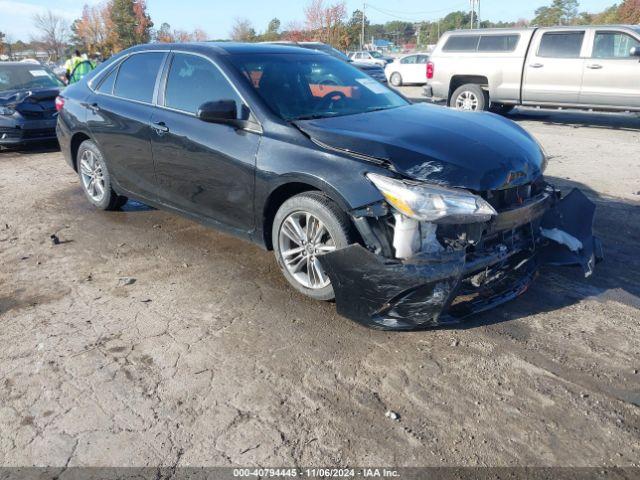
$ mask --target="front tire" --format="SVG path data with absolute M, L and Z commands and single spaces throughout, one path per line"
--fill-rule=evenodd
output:
M 272 230 L 272 240 L 276 260 L 285 278 L 296 290 L 313 299 L 326 301 L 334 299 L 334 291 L 329 279 L 318 260 L 319 256 L 348 246 L 353 240 L 353 232 L 349 218 L 331 199 L 319 192 L 307 192 L 295 196 L 284 202 L 275 215 Z
M 127 201 L 126 197 L 118 195 L 113 189 L 110 175 L 101 152 L 95 143 L 91 140 L 85 140 L 79 147 L 77 155 L 77 169 L 83 191 L 87 199 L 96 207 L 102 210 L 116 210 L 123 206 Z
M 489 105 L 489 97 L 488 93 L 484 91 L 480 85 L 476 84 L 465 84 L 456 89 L 453 93 L 449 102 L 449 107 L 465 111 L 484 111 L 488 109 Z
M 402 86 L 403 84 L 402 76 L 397 72 L 395 72 L 391 74 L 390 78 L 390 82 L 393 86 L 398 87 Z

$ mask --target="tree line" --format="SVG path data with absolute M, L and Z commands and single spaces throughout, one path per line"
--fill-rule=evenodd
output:
M 34 28 L 38 33 L 29 43 L 13 41 L 0 31 L 0 55 L 30 48 L 47 52 L 52 60 L 58 60 L 76 49 L 106 58 L 117 52 L 136 44 L 154 42 L 179 42 L 212 40 L 202 28 L 191 31 L 173 29 L 167 22 L 156 28 L 147 9 L 146 0 L 104 0 L 102 4 L 84 5 L 81 16 L 70 24 L 64 18 L 49 11 L 33 17 Z M 345 1 L 309 0 L 303 9 L 303 19 L 283 26 L 278 18 L 273 18 L 262 31 L 257 31 L 251 21 L 245 18 L 236 18 L 229 33 L 231 40 L 248 42 L 271 41 L 321 41 L 343 50 L 359 48 L 362 38 L 363 11 L 355 9 L 349 17 Z M 550 4 L 536 9 L 534 18 L 507 22 L 480 21 L 480 28 L 624 23 L 640 25 L 640 0 L 624 0 L 599 12 L 580 12 L 578 0 L 552 0 Z M 435 43 L 445 31 L 471 27 L 472 18 L 470 12 L 454 11 L 435 21 L 409 21 L 395 20 L 384 23 L 371 23 L 368 17 L 364 16 L 365 44 L 372 39 L 385 39 L 399 46 L 423 48 Z
M 259 34 L 247 18 L 236 18 L 229 34 L 232 40 L 247 42 L 283 40 L 292 41 L 321 41 L 343 50 L 359 48 L 362 38 L 363 11 L 355 10 L 348 18 L 345 1 L 331 4 L 323 0 L 311 0 L 304 9 L 304 20 L 300 22 L 292 22 L 280 31 L 280 21 L 276 18 L 270 21 L 265 31 Z M 473 26 L 483 28 L 503 28 L 514 27 L 620 23 L 633 24 L 640 24 L 640 0 L 624 0 L 619 4 L 615 4 L 600 12 L 579 12 L 579 0 L 552 0 L 552 4 L 537 9 L 533 19 L 521 19 L 511 22 L 494 22 L 486 19 L 477 24 L 474 19 Z M 371 39 L 385 39 L 399 46 L 408 46 L 425 47 L 430 44 L 435 44 L 444 32 L 464 28 L 470 28 L 472 24 L 471 12 L 455 11 L 435 21 L 409 21 L 395 20 L 377 24 L 371 23 L 368 17 L 364 15 L 364 43 L 369 43 Z

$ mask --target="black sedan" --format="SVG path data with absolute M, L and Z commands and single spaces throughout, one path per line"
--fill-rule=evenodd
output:
M 99 209 L 117 209 L 130 198 L 187 216 L 273 250 L 283 275 L 295 289 L 317 300 L 336 300 L 337 312 L 374 328 L 405 329 L 446 324 L 510 300 L 525 291 L 541 263 L 581 266 L 589 276 L 600 253 L 600 245 L 590 232 L 595 206 L 577 189 L 563 198 L 542 176 L 547 160 L 538 143 L 519 126 L 494 114 L 460 112 L 429 105 L 414 105 L 350 65 L 324 54 L 283 45 L 204 44 L 144 45 L 123 52 L 68 89 L 59 100 L 58 139 L 68 162 L 78 173 L 87 199 Z
M 57 119 L 55 100 L 64 85 L 48 68 L 37 64 L 16 62 L 0 62 L 0 147 L 11 147 L 20 146 L 35 141 L 56 140 L 55 128 Z

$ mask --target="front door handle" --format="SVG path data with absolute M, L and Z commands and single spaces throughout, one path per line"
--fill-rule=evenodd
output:
M 169 129 L 164 122 L 160 121 L 158 122 L 153 122 L 152 124 L 152 128 L 157 132 L 155 133 L 161 134 L 168 133 Z
M 590 64 L 592 65 L 587 65 L 587 68 L 592 69 L 601 69 L 603 68 L 602 65 L 598 64 Z
M 534 63 L 529 65 L 531 66 L 529 67 L 534 68 L 542 68 L 544 65 L 540 63 Z

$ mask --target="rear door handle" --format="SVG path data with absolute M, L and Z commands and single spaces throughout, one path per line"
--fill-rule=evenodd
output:
M 540 63 L 534 63 L 529 65 L 531 66 L 529 67 L 534 68 L 542 68 L 544 65 Z
M 603 68 L 602 65 L 598 64 L 590 64 L 592 65 L 587 65 L 587 68 L 592 69 L 601 69 Z
M 152 128 L 157 132 L 155 133 L 161 134 L 169 132 L 169 129 L 164 122 L 160 121 L 158 122 L 153 122 L 152 124 Z

